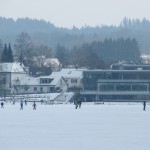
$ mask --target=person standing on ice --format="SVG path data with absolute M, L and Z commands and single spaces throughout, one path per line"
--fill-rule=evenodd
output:
M 15 105 L 15 100 L 13 100 L 13 105 Z
M 4 108 L 4 102 L 1 102 L 1 108 Z
M 75 109 L 79 108 L 78 107 L 78 101 L 76 100 L 74 100 Z
M 20 100 L 20 110 L 23 110 L 23 100 Z
M 33 104 L 33 111 L 34 109 L 35 111 L 37 106 L 35 102 Z
M 79 98 L 78 103 L 79 108 L 81 108 L 81 106 L 82 102 Z
M 146 108 L 146 101 L 144 101 L 143 104 L 143 109 L 145 112 Z
M 27 100 L 25 100 L 25 105 L 27 105 Z

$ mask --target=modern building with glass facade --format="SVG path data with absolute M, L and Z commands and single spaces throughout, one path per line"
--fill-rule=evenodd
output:
M 134 70 L 92 70 L 84 71 L 83 74 L 83 90 L 80 94 L 86 97 L 88 102 L 89 101 L 116 101 L 146 101 L 150 100 L 150 70 L 142 70 L 142 68 Z

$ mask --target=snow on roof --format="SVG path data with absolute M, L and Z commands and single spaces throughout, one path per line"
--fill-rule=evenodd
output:
M 53 80 L 51 81 L 50 85 L 55 85 L 59 82 L 61 77 L 57 74 L 59 72 L 55 73 L 54 72 L 50 75 Z M 54 76 L 54 74 L 55 74 L 55 75 Z
M 38 78 L 33 77 L 28 75 L 25 76 L 25 77 L 20 80 L 20 85 L 38 85 L 39 83 L 39 82 Z
M 39 77 L 36 78 L 28 75 L 27 74 L 23 76 L 19 75 L 21 76 L 16 76 L 19 77 L 20 81 L 20 85 L 38 85 L 40 84 L 39 80 L 40 82 L 40 78 L 48 78 L 53 79 L 49 85 L 55 85 L 59 82 L 62 77 L 67 78 L 67 79 L 70 78 L 82 78 L 82 74 L 83 70 L 77 69 L 65 69 L 67 68 L 63 69 L 59 72 L 51 72 L 53 73 L 49 76 L 45 76 Z
M 83 70 L 79 69 L 77 69 L 73 68 L 73 69 L 64 68 L 59 72 L 51 72 L 53 73 L 49 76 L 54 79 L 53 80 L 51 83 L 51 85 L 56 85 L 62 77 L 67 78 L 67 79 L 70 78 L 82 78 L 82 74 Z
M 82 74 L 83 70 L 77 69 L 72 69 L 64 68 L 59 72 L 54 72 L 50 75 L 55 77 L 56 76 L 62 77 L 62 76 L 66 78 L 81 78 L 82 76 Z
M 26 73 L 24 70 L 24 65 L 18 62 L 13 62 L 11 63 L 0 63 L 0 72 L 5 72 L 18 73 Z

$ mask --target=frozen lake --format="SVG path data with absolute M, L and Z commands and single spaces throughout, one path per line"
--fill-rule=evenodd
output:
M 150 150 L 150 105 L 147 105 L 146 111 L 141 110 L 143 109 L 142 104 L 132 105 L 93 105 L 95 104 L 87 105 L 82 105 L 82 109 L 74 109 L 74 105 L 71 104 L 67 105 L 38 105 L 37 109 L 36 111 L 32 110 L 32 105 L 24 106 L 23 112 L 19 108 L 19 104 L 14 105 L 6 104 L 4 109 L 0 109 L 0 149 L 3 150 Z

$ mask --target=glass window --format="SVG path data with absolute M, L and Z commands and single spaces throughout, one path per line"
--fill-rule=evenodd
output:
M 123 75 L 123 79 L 130 79 L 128 80 L 133 79 L 137 79 L 138 78 L 138 74 L 136 73 L 124 73 Z
M 103 84 L 99 86 L 99 90 L 102 91 L 114 91 L 115 90 L 115 86 L 112 84 Z
M 28 88 L 27 86 L 23 88 L 25 89 L 23 90 L 28 91 L 29 87 Z
M 37 91 L 37 87 L 34 87 L 34 91 Z
M 147 72 L 143 73 L 139 73 L 139 79 L 146 80 L 150 80 L 150 76 L 149 73 L 145 73 Z
M 50 87 L 50 91 L 54 91 L 54 87 Z
M 116 86 L 116 91 L 131 91 L 131 85 L 121 84 L 117 85 Z
M 43 87 L 40 87 L 40 92 L 43 92 Z
M 77 83 L 77 79 L 71 79 L 71 83 Z
M 136 84 L 138 85 L 133 85 L 132 88 L 133 91 L 147 91 L 148 87 L 147 85 L 141 84 Z

